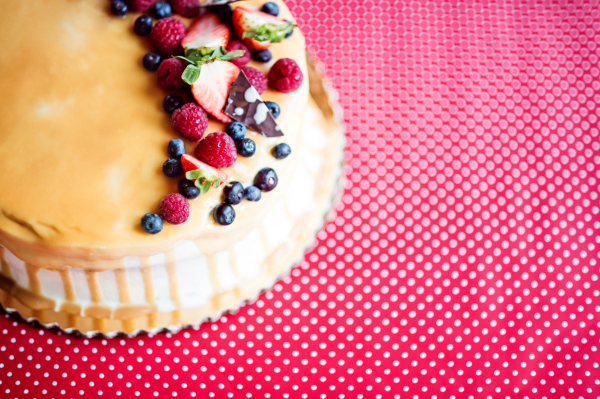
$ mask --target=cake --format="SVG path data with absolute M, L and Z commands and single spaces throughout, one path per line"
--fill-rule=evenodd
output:
M 273 58 L 265 63 L 256 53 L 248 64 L 271 78 L 273 65 L 280 59 L 294 60 L 304 79 L 293 92 L 282 92 L 272 80 L 259 98 L 279 104 L 280 114 L 268 132 L 248 129 L 246 135 L 255 145 L 255 154 L 245 157 L 236 140 L 237 160 L 230 166 L 218 168 L 228 178 L 211 180 L 201 196 L 186 201 L 190 208 L 183 224 L 162 223 L 162 231 L 152 235 L 141 220 L 147 213 L 168 220 L 163 198 L 179 191 L 180 178 L 165 177 L 168 144 L 175 138 L 184 138 L 173 128 L 172 117 L 162 109 L 164 96 L 176 94 L 192 105 L 198 97 L 194 85 L 166 90 L 157 83 L 157 74 L 147 70 L 141 61 L 148 52 L 157 51 L 157 42 L 140 36 L 131 5 L 127 16 L 118 18 L 107 0 L 32 0 L 0 2 L 0 165 L 0 301 L 7 310 L 70 331 L 113 333 L 168 328 L 172 330 L 213 318 L 255 297 L 302 258 L 303 251 L 310 246 L 329 209 L 341 174 L 343 136 L 328 104 L 332 91 L 324 90 L 319 75 L 307 60 L 304 38 L 283 1 L 273 1 L 279 8 L 278 18 L 285 19 L 285 37 L 268 44 Z M 244 200 L 238 204 L 224 204 L 224 191 L 237 181 L 245 188 L 258 185 L 257 176 L 262 169 L 276 174 L 275 188 L 263 190 L 259 201 Z M 228 131 L 230 122 L 248 110 L 238 105 L 226 114 L 228 104 L 209 113 L 201 144 L 212 133 Z M 229 42 L 257 40 L 237 33 L 230 14 L 218 16 L 229 29 Z M 198 20 L 172 15 L 186 26 L 187 43 L 204 36 L 187 37 Z M 254 12 L 263 6 L 264 1 L 245 1 L 230 4 Z M 285 142 L 292 152 L 282 160 L 274 156 L 274 147 Z M 234 210 L 235 219 L 224 222 L 216 216 L 216 209 Z M 198 141 L 184 140 L 187 158 L 197 154 Z M 195 18 L 204 18 L 208 12 L 198 9 Z M 189 55 L 178 47 L 173 53 L 182 57 Z M 213 65 L 234 63 L 214 58 Z M 225 100 L 234 99 L 231 89 Z M 176 60 L 163 53 L 163 60 Z

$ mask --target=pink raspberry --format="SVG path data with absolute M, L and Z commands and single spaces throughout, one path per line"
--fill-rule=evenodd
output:
M 229 52 L 237 50 L 242 50 L 246 52 L 243 56 L 230 60 L 230 62 L 236 65 L 240 68 L 248 64 L 251 58 L 250 50 L 244 43 L 240 41 L 234 40 L 227 45 L 226 50 Z
M 167 90 L 171 89 L 175 89 L 181 87 L 184 83 L 181 77 L 185 68 L 183 61 L 173 58 L 166 58 L 160 65 L 157 72 L 158 83 L 160 87 Z
M 266 90 L 267 86 L 267 78 L 263 72 L 253 67 L 245 66 L 242 70 L 248 79 L 250 83 L 254 86 L 258 93 L 261 94 Z
M 231 167 L 237 159 L 237 152 L 234 140 L 224 132 L 216 132 L 208 135 L 202 140 L 199 143 L 195 150 L 196 157 L 201 161 L 211 166 L 218 168 Z
M 155 4 L 159 0 L 128 0 L 127 2 L 131 10 L 131 11 L 141 13 L 146 12 L 151 6 Z
M 173 9 L 174 13 L 175 13 L 187 18 L 192 18 L 197 17 L 200 13 L 201 8 L 199 6 L 199 0 L 170 0 L 170 3 Z
M 162 199 L 159 206 L 159 215 L 162 219 L 171 224 L 176 225 L 183 223 L 189 218 L 189 202 L 184 196 L 178 193 L 172 193 Z
M 174 18 L 166 18 L 158 21 L 156 23 L 150 34 L 150 39 L 155 49 L 164 56 L 169 55 L 180 46 L 180 42 L 186 34 L 186 28 L 182 21 Z
M 289 93 L 295 91 L 300 87 L 303 80 L 303 75 L 297 63 L 293 59 L 287 58 L 280 59 L 274 64 L 269 72 L 268 79 L 269 85 L 280 92 L 285 93 Z
M 185 138 L 191 141 L 197 141 L 201 139 L 205 132 L 208 126 L 208 121 L 206 112 L 199 106 L 193 103 L 188 103 L 173 112 L 172 117 L 172 127 Z

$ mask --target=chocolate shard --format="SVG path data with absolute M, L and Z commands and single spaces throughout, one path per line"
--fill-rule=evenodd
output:
M 267 137 L 277 137 L 284 136 L 271 114 L 256 90 L 251 84 L 243 72 L 241 72 L 231 86 L 226 104 L 223 110 L 224 113 L 233 119 L 243 124 L 248 128 L 262 134 Z

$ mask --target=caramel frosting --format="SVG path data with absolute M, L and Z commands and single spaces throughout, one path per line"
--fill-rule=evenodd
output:
M 252 228 L 276 200 L 278 189 L 264 195 L 259 203 L 245 202 L 235 207 L 237 218 L 231 226 L 217 226 L 209 213 L 221 200 L 221 189 L 211 189 L 208 194 L 190 202 L 190 217 L 186 223 L 176 226 L 166 224 L 161 234 L 149 235 L 140 228 L 140 219 L 145 213 L 156 212 L 160 201 L 165 195 L 177 191 L 177 179 L 167 178 L 162 172 L 162 164 L 167 158 L 167 142 L 178 136 L 170 125 L 170 116 L 162 110 L 162 100 L 168 93 L 158 87 L 155 74 L 145 70 L 141 62 L 143 55 L 151 49 L 149 41 L 133 34 L 134 13 L 124 19 L 111 16 L 107 0 L 29 0 L 0 2 L 0 172 L 0 243 L 26 262 L 45 267 L 61 268 L 66 265 L 94 269 L 119 267 L 124 256 L 160 253 L 184 239 L 192 239 L 206 250 L 219 247 Z M 302 87 L 292 94 L 282 94 L 269 89 L 262 95 L 263 100 L 277 102 L 282 110 L 277 122 L 286 136 L 279 138 L 266 138 L 253 132 L 248 135 L 257 143 L 257 153 L 251 158 L 239 157 L 235 165 L 224 170 L 231 179 L 249 186 L 258 170 L 270 166 L 278 172 L 280 185 L 288 185 L 297 161 L 295 154 L 280 162 L 270 155 L 271 148 L 283 141 L 293 146 L 298 141 L 308 96 L 308 83 L 304 37 L 297 28 L 291 38 L 272 46 L 273 60 L 265 64 L 250 64 L 266 73 L 278 58 L 294 58 L 306 75 Z M 206 134 L 224 130 L 223 124 L 211 118 Z M 293 20 L 292 15 L 281 1 L 277 1 L 283 18 Z M 259 7 L 264 1 L 244 1 L 231 6 Z M 186 142 L 189 154 L 196 143 Z

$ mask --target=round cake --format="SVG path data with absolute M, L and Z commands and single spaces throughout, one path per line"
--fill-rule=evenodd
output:
M 107 0 L 30 0 L 0 2 L 0 197 L 0 301 L 5 309 L 16 309 L 23 316 L 83 332 L 124 333 L 194 324 L 236 308 L 269 286 L 300 259 L 327 215 L 340 178 L 344 139 L 331 107 L 333 96 L 307 58 L 304 39 L 285 3 L 275 0 L 277 15 L 261 1 L 243 1 L 224 6 L 177 11 L 182 15 L 160 15 L 161 10 L 117 9 Z M 171 153 L 172 139 L 183 139 L 185 155 Z M 244 187 L 239 202 L 230 198 L 236 187 Z M 156 18 L 139 17 L 144 10 Z

